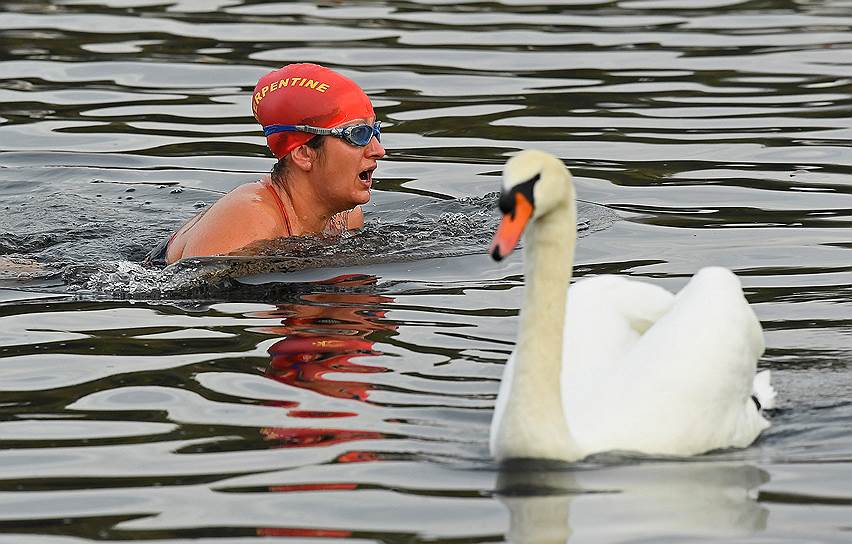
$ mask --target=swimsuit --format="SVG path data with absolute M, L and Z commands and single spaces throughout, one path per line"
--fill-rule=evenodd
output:
M 165 266 L 169 263 L 166 262 L 166 256 L 168 251 L 169 245 L 175 237 L 178 231 L 175 231 L 168 239 L 160 243 L 147 254 L 143 262 L 148 265 L 161 266 Z

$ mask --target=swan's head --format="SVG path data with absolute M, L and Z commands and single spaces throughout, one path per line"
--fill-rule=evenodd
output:
M 561 160 L 545 152 L 536 150 L 525 150 L 509 159 L 504 167 L 502 191 L 499 201 L 499 206 L 503 216 L 492 243 L 490 253 L 493 258 L 498 261 L 509 255 L 514 249 L 529 222 L 538 220 L 573 199 L 573 187 L 570 173 Z

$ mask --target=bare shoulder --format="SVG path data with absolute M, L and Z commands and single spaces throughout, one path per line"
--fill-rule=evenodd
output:
M 169 260 L 173 261 L 184 257 L 219 255 L 231 253 L 255 241 L 275 238 L 284 235 L 280 225 L 279 212 L 275 204 L 270 201 L 268 190 L 258 183 L 247 183 L 236 188 L 222 197 L 199 216 L 189 222 L 179 230 L 169 249 Z
M 265 211 L 274 212 L 275 208 L 268 191 L 261 183 L 252 182 L 241 185 L 224 195 L 212 205 L 205 217 L 209 217 L 209 222 L 221 219 L 241 219 L 241 223 L 248 223 L 265 222 L 276 219 L 275 213 L 255 213 Z M 248 212 L 256 212 L 244 216 Z

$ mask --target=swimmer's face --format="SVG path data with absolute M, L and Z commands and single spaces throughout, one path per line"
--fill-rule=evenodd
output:
M 339 138 L 326 137 L 317 162 L 314 166 L 314 173 L 320 185 L 317 189 L 322 192 L 329 201 L 342 211 L 368 202 L 373 181 L 372 176 L 377 165 L 377 161 L 385 155 L 385 150 L 374 136 L 365 147 L 357 147 Z M 375 118 L 354 119 L 338 126 L 343 127 L 361 124 L 374 124 Z

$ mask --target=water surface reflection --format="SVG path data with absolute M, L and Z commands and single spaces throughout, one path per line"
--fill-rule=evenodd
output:
M 496 491 L 498 499 L 510 512 L 510 527 L 506 535 L 509 541 L 524 544 L 607 541 L 611 538 L 640 541 L 644 538 L 665 540 L 688 539 L 701 536 L 728 537 L 748 535 L 766 529 L 769 510 L 756 501 L 758 488 L 769 481 L 769 473 L 750 464 L 710 463 L 689 461 L 681 463 L 655 463 L 588 469 L 577 469 L 527 465 L 505 467 L 499 472 Z
M 346 539 L 371 542 L 468 544 L 502 541 L 509 530 L 521 540 L 557 539 L 586 544 L 732 539 L 739 542 L 848 543 L 852 516 L 852 403 L 852 282 L 850 275 L 852 24 L 848 0 L 614 0 L 552 1 L 407 0 L 300 2 L 249 0 L 31 0 L 0 3 L 0 427 L 0 542 L 46 543 L 143 540 L 158 542 Z M 765 329 L 768 349 L 759 366 L 772 369 L 781 406 L 765 436 L 750 448 L 681 462 L 640 459 L 595 460 L 549 478 L 569 491 L 515 493 L 493 494 L 497 474 L 487 455 L 488 426 L 502 369 L 514 343 L 523 284 L 520 258 L 496 265 L 483 255 L 496 222 L 494 210 L 501 166 L 515 149 L 535 146 L 560 156 L 571 167 L 587 225 L 577 245 L 577 277 L 618 272 L 676 290 L 702 265 L 724 265 L 737 271 Z M 290 247 L 270 246 L 269 276 L 241 283 L 259 267 L 202 264 L 166 275 L 136 264 L 153 245 L 224 192 L 268 172 L 273 163 L 247 103 L 257 77 L 293 60 L 326 62 L 366 87 L 385 126 L 387 157 L 378 171 L 366 228 L 349 240 L 306 247 L 296 262 Z
M 393 302 L 393 298 L 360 290 L 352 292 L 351 287 L 363 288 L 377 283 L 378 277 L 353 274 L 332 278 L 318 284 L 339 287 L 338 292 L 306 294 L 300 298 L 305 303 L 277 305 L 276 310 L 255 313 L 258 318 L 282 318 L 281 326 L 259 328 L 260 333 L 288 335 L 267 348 L 271 358 L 265 375 L 281 383 L 337 398 L 367 401 L 370 392 L 375 386 L 365 381 L 335 379 L 327 374 L 372 374 L 389 371 L 378 365 L 365 365 L 352 361 L 359 357 L 383 355 L 373 348 L 375 341 L 369 336 L 376 331 L 393 331 L 397 326 L 384 320 L 386 312 L 381 306 Z M 330 445 L 348 441 L 386 438 L 385 434 L 369 431 L 320 428 L 297 428 L 275 427 L 260 430 L 266 439 L 282 447 Z M 296 402 L 280 400 L 273 404 L 288 409 L 287 416 L 294 418 L 336 418 L 357 416 L 354 412 L 299 409 Z M 349 451 L 344 460 L 367 460 L 371 453 Z

